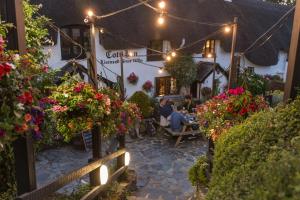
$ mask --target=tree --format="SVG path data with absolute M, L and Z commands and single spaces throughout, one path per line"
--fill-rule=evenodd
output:
M 165 64 L 165 68 L 168 73 L 170 73 L 170 75 L 176 79 L 177 88 L 179 89 L 182 87 L 186 87 L 193 83 L 196 80 L 197 76 L 197 65 L 194 61 L 192 57 L 193 56 L 177 56 L 179 57 L 173 58 L 175 59 L 166 63 Z
M 266 1 L 275 3 L 285 5 L 294 5 L 296 1 L 297 0 L 266 0 Z

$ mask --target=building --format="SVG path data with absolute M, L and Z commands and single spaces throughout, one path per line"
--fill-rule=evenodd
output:
M 158 27 L 156 21 L 160 15 L 147 7 L 142 5 L 128 11 L 117 14 L 111 17 L 104 18 L 96 21 L 96 49 L 98 73 L 106 79 L 115 82 L 120 74 L 120 54 L 124 56 L 124 71 L 126 95 L 131 96 L 135 91 L 142 90 L 142 85 L 149 80 L 156 86 L 149 94 L 156 96 L 174 94 L 174 79 L 166 72 L 157 67 L 164 67 L 164 56 L 157 55 L 156 51 L 161 51 L 166 53 L 179 48 L 178 54 L 192 54 L 196 62 L 199 63 L 198 78 L 196 83 L 192 85 L 190 90 L 185 92 L 190 92 L 199 99 L 201 87 L 212 87 L 212 70 L 208 70 L 214 59 L 202 57 L 202 53 L 208 51 L 216 53 L 216 61 L 221 73 L 216 73 L 216 78 L 220 80 L 220 90 L 227 84 L 226 71 L 230 64 L 231 35 L 221 31 L 217 34 L 211 34 L 220 29 L 220 24 L 231 23 L 236 15 L 239 19 L 236 52 L 242 52 L 279 19 L 291 7 L 272 4 L 259 0 L 188 0 L 167 0 L 167 12 L 172 16 L 167 18 L 164 26 Z M 128 7 L 139 2 L 132 0 L 112 0 L 108 1 L 102 0 L 31 0 L 32 3 L 44 5 L 41 12 L 50 18 L 60 28 L 60 32 L 51 30 L 51 36 L 54 42 L 54 46 L 46 46 L 44 51 L 50 51 L 49 66 L 55 68 L 62 68 L 73 58 L 77 58 L 76 62 L 85 67 L 87 66 L 86 53 L 82 52 L 79 46 L 66 39 L 63 35 L 67 35 L 87 49 L 89 48 L 89 28 L 84 22 L 87 9 L 91 8 L 98 16 Z M 292 23 L 292 19 L 288 18 L 285 24 L 273 34 L 271 38 L 244 55 L 241 60 L 241 67 L 250 69 L 259 74 L 278 75 L 284 79 L 286 75 L 287 61 L 287 52 L 289 47 Z M 133 71 L 139 78 L 139 82 L 135 85 L 129 84 L 126 78 Z M 134 54 L 132 58 L 125 57 L 130 53 Z M 150 1 L 153 5 L 159 1 Z M 198 40 L 205 37 L 205 40 Z

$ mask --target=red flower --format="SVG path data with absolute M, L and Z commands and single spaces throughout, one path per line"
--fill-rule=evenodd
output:
M 94 98 L 99 101 L 102 101 L 104 97 L 104 95 L 100 93 L 97 93 Z
M 0 137 L 4 137 L 6 134 L 4 130 L 0 129 Z
M 153 87 L 153 85 L 151 81 L 149 80 L 145 82 L 143 86 L 143 89 L 146 91 L 150 91 Z
M 31 115 L 27 113 L 28 114 L 25 114 L 24 118 L 26 122 L 27 122 L 31 121 L 32 117 Z
M 75 92 L 80 93 L 84 88 L 85 87 L 85 83 L 79 83 L 75 86 L 74 91 Z
M 241 116 L 245 116 L 247 114 L 248 110 L 246 108 L 242 108 L 239 113 Z
M 25 92 L 20 96 L 18 98 L 21 103 L 26 104 L 32 104 L 33 102 L 33 98 L 31 93 L 27 91 Z
M 6 63 L 2 64 L 0 64 L 0 81 L 2 77 L 9 74 L 12 68 L 12 66 L 10 64 Z

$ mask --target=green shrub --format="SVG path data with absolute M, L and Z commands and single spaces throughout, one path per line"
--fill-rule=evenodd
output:
M 208 168 L 208 162 L 206 156 L 200 156 L 197 161 L 189 170 L 188 174 L 189 180 L 193 186 L 197 186 L 197 188 L 200 184 L 203 185 L 207 186 L 208 182 L 207 174 Z
M 143 92 L 141 91 L 137 91 L 130 97 L 128 101 L 133 103 L 137 104 L 140 109 L 143 116 L 143 118 L 148 118 L 152 116 L 154 108 L 153 102 L 149 96 Z
M 206 200 L 289 200 L 294 200 L 299 199 L 300 195 L 300 113 L 300 98 L 297 99 L 289 105 L 277 107 L 273 110 L 257 113 L 241 124 L 232 128 L 217 141 L 216 145 L 213 170 L 208 194 Z

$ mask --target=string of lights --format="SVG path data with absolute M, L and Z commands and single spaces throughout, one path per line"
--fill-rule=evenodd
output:
M 276 31 L 280 29 L 275 29 L 278 27 L 276 26 L 281 26 L 281 23 L 284 23 L 286 21 L 290 14 L 292 14 L 295 8 L 295 6 L 293 6 L 290 10 L 285 13 L 280 19 L 269 28 L 268 28 L 266 32 L 265 32 L 260 36 L 247 48 L 240 54 L 243 55 L 248 52 L 253 48 L 255 48 L 258 43 L 263 39 L 266 37 L 268 38 L 265 40 L 269 40 L 271 38 L 267 35 L 272 34 L 271 37 L 275 32 Z
M 165 23 L 165 19 L 164 17 L 166 16 L 173 19 L 186 22 L 193 23 L 201 25 L 214 26 L 226 26 L 231 24 L 231 22 L 227 23 L 216 23 L 202 22 L 195 20 L 182 17 L 177 16 L 168 12 L 166 12 L 166 5 L 165 1 L 160 1 L 158 4 L 158 8 L 151 5 L 149 3 L 142 0 L 139 0 L 142 4 L 151 9 L 159 14 L 159 16 L 157 22 L 159 25 L 163 25 Z
M 113 16 L 121 13 L 132 9 L 140 6 L 143 5 L 143 4 L 148 2 L 152 0 L 142 0 L 142 1 L 136 4 L 130 6 L 126 8 L 115 11 L 104 15 L 98 16 L 94 16 L 98 19 L 101 19 Z

